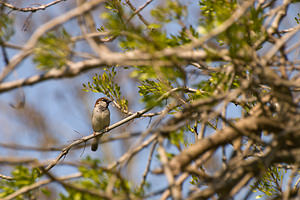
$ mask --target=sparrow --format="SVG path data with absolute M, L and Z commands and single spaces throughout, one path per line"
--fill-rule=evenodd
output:
M 110 112 L 108 107 L 111 100 L 105 97 L 104 97 L 97 99 L 95 103 L 92 115 L 92 127 L 94 132 L 92 133 L 94 134 L 104 129 L 110 125 Z M 95 137 L 92 142 L 91 149 L 92 151 L 96 151 L 98 149 L 98 145 L 100 137 Z

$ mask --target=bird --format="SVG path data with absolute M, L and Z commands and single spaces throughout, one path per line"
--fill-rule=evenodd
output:
M 110 125 L 110 111 L 108 107 L 109 105 L 112 101 L 105 97 L 104 97 L 97 99 L 94 106 L 92 114 L 92 127 L 94 132 L 93 133 L 95 136 L 95 133 L 101 131 Z M 99 136 L 94 138 L 93 137 L 91 148 L 92 151 L 96 151 L 98 149 L 98 145 L 100 137 Z

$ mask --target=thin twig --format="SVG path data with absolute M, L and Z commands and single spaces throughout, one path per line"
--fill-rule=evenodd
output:
M 175 177 L 169 165 L 169 163 L 166 151 L 164 147 L 163 146 L 163 139 L 161 135 L 159 138 L 159 143 L 158 152 L 160 156 L 161 161 L 163 166 L 164 173 L 167 179 L 170 186 L 171 196 L 172 194 L 172 199 L 177 200 L 183 199 L 182 198 L 182 196 L 180 187 L 177 185 L 175 185 Z
M 1 174 L 0 175 L 0 179 L 2 179 L 9 180 L 10 181 L 15 179 L 12 177 Z
M 126 2 L 134 12 L 128 19 L 127 22 L 129 22 L 135 15 L 139 15 L 138 16 L 143 23 L 147 26 L 149 25 L 149 24 L 140 13 L 146 6 L 150 4 L 153 0 L 149 0 L 143 5 L 136 10 L 135 9 L 128 0 Z
M 158 141 L 154 142 L 151 148 L 148 159 L 146 167 L 142 177 L 142 180 L 139 187 L 137 188 L 143 188 L 144 184 L 145 186 L 147 176 L 150 170 L 150 167 L 154 151 L 158 142 L 156 142 Z
M 129 0 L 125 0 L 125 1 L 134 12 L 129 18 L 127 21 L 128 22 L 136 15 L 138 15 L 139 18 L 147 27 L 149 24 L 140 13 L 145 7 L 153 1 L 154 0 L 149 0 L 142 6 L 138 9 L 136 11 L 136 9 Z
M 0 1 L 0 4 L 13 10 L 15 10 L 25 12 L 35 12 L 39 10 L 44 10 L 48 7 L 52 6 L 66 0 L 56 0 L 47 4 L 42 5 L 37 7 L 32 7 L 20 8 L 16 7 L 11 4 L 4 2 Z
M 116 161 L 107 166 L 107 169 L 113 169 L 119 165 L 127 160 L 128 160 L 137 153 L 146 147 L 150 144 L 157 139 L 157 134 L 154 134 L 150 136 L 150 138 L 145 141 L 140 145 L 136 147 L 135 147 L 124 154 Z

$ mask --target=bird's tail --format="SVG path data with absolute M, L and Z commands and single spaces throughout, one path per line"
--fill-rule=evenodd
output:
M 98 149 L 98 145 L 100 137 L 95 137 L 94 139 L 93 137 L 91 148 L 92 151 L 96 151 Z

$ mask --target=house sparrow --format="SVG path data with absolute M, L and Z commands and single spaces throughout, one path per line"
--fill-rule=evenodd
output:
M 92 115 L 92 126 L 94 133 L 102 130 L 109 126 L 110 122 L 110 112 L 108 108 L 110 102 L 112 101 L 105 97 L 102 97 L 97 100 L 94 107 Z M 100 137 L 97 137 L 93 138 L 91 149 L 92 151 L 96 151 L 98 147 L 98 144 Z

